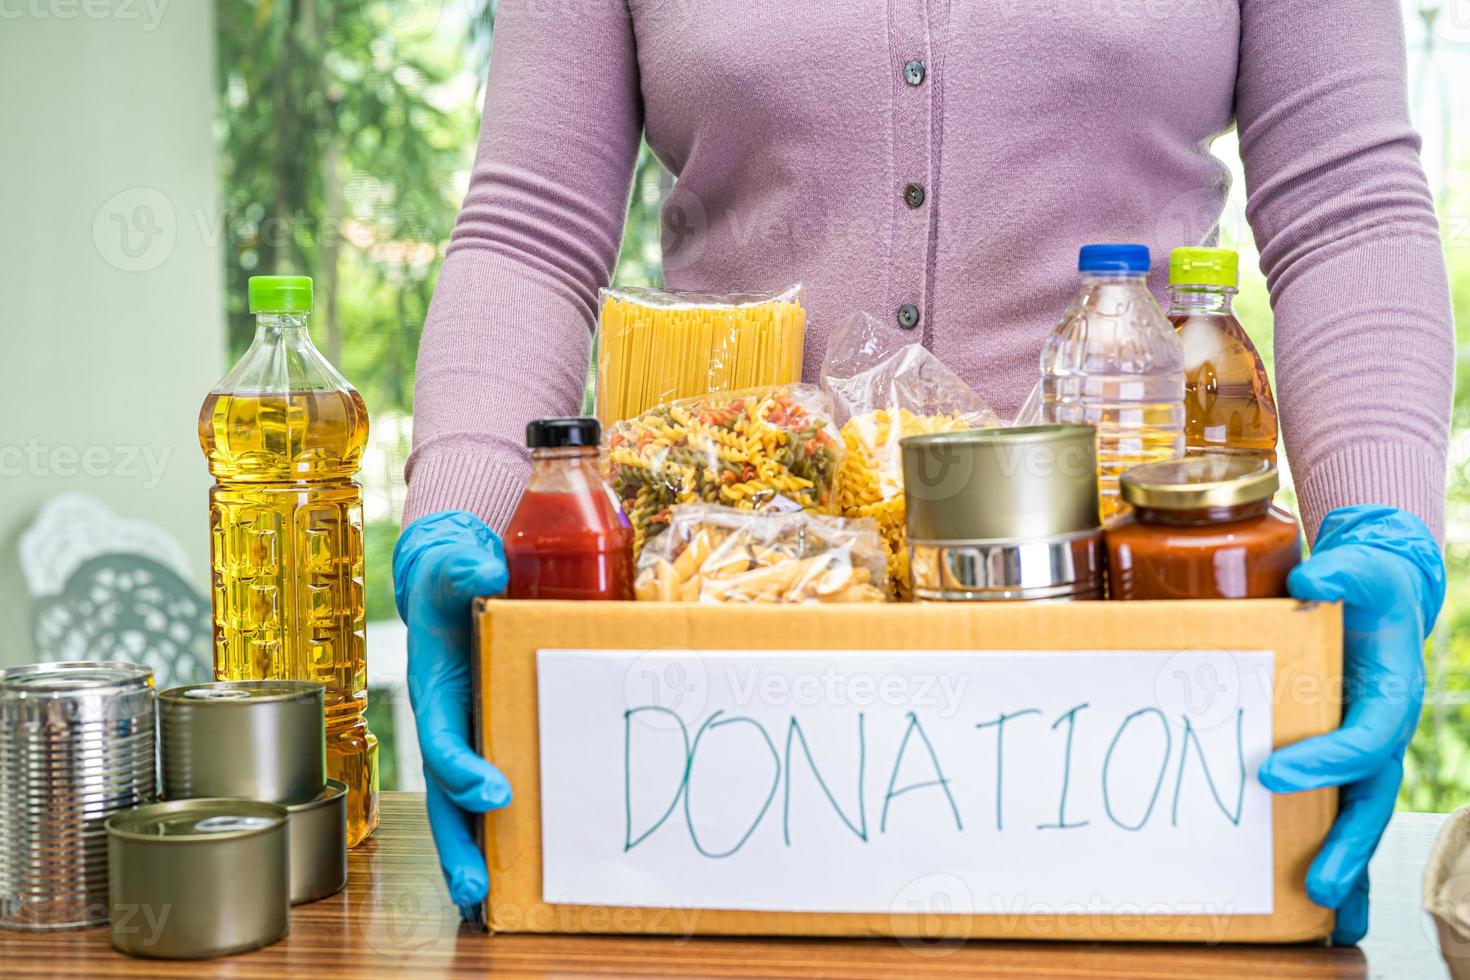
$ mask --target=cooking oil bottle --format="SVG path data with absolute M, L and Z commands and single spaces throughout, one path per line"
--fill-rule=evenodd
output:
M 1184 455 L 1183 418 L 1184 373 L 1182 343 L 1154 299 L 1146 280 L 1151 260 L 1147 246 L 1128 244 L 1083 245 L 1079 255 L 1080 289 L 1057 328 L 1047 340 L 1041 356 L 1041 406 L 1044 421 L 1093 425 L 1097 432 L 1100 512 L 1104 522 L 1126 508 L 1119 496 L 1119 476 L 1133 466 Z
M 1173 249 L 1170 258 L 1170 287 L 1172 298 L 1168 316 L 1180 336 L 1185 356 L 1185 434 L 1188 453 L 1254 453 L 1274 459 L 1278 436 L 1278 417 L 1271 386 L 1262 360 L 1233 311 L 1232 302 L 1238 286 L 1238 256 L 1234 251 L 1220 248 L 1189 247 Z
M 355 480 L 368 435 L 368 417 L 363 399 L 315 348 L 306 329 L 312 302 L 312 282 L 308 277 L 262 276 L 248 280 L 249 309 L 258 319 L 253 345 L 203 402 L 198 432 L 215 484 L 210 493 L 212 596 L 216 678 L 220 680 L 295 679 L 326 685 L 327 775 L 348 785 L 348 839 L 353 846 L 373 831 L 378 823 L 378 739 L 367 729 L 362 491 Z

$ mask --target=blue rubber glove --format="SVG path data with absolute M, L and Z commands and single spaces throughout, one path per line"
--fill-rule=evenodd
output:
M 488 871 L 474 839 L 473 815 L 507 806 L 511 798 L 510 786 L 502 773 L 472 749 L 468 740 L 472 715 L 470 665 L 471 602 L 474 598 L 502 593 L 509 581 L 500 539 L 474 515 L 460 510 L 431 514 L 413 522 L 402 533 L 394 550 L 393 569 L 397 610 L 408 628 L 408 680 L 426 778 L 426 800 L 429 822 L 451 898 L 468 919 L 489 891 Z
M 1288 588 L 1296 599 L 1344 602 L 1344 691 L 1347 702 L 1340 729 L 1272 752 L 1258 773 L 1265 787 L 1279 794 L 1341 785 L 1339 813 L 1306 877 L 1306 892 L 1315 903 L 1338 911 L 1332 940 L 1339 945 L 1355 945 L 1367 932 L 1369 882 L 1366 868 L 1393 811 L 1403 772 L 1402 760 L 1420 715 L 1425 685 L 1424 646 L 1442 604 L 1446 587 L 1443 557 L 1428 528 L 1418 518 L 1388 506 L 1356 506 L 1331 511 L 1324 520 L 1311 557 L 1289 575 Z

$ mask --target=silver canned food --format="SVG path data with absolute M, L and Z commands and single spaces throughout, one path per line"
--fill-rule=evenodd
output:
M 324 687 L 319 682 L 268 680 L 203 683 L 172 688 L 159 693 L 159 714 L 163 794 L 166 799 L 229 797 L 291 803 L 317 798 L 326 782 L 324 705 Z
M 911 587 L 919 601 L 961 601 L 1014 600 L 1047 601 L 1104 599 L 1103 577 L 1105 573 L 1102 531 L 1092 531 L 1027 542 L 996 541 L 910 542 Z
M 347 880 L 347 785 L 335 780 L 328 780 L 325 789 L 311 801 L 286 806 L 290 816 L 291 903 L 295 905 L 320 900 L 341 891 Z
M 155 697 L 151 669 L 130 663 L 69 661 L 21 666 L 0 671 L 0 927 L 31 930 L 80 928 L 107 921 L 108 852 L 105 822 L 112 813 L 156 799 L 155 746 Z
M 904 470 L 911 581 L 914 597 L 921 601 L 1054 601 L 1104 598 L 1104 539 L 1098 515 L 1095 434 L 1090 426 L 1050 425 L 968 430 L 904 438 L 900 443 Z
M 129 955 L 171 959 L 197 959 L 242 952 L 271 944 L 286 935 L 289 926 L 290 870 L 287 809 L 275 804 L 239 799 L 193 799 L 158 803 L 116 814 L 106 822 L 110 863 L 110 938 L 114 948 Z

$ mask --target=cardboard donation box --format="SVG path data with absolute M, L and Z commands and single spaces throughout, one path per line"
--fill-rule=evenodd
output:
M 1181 941 L 1295 942 L 1328 936 L 1333 914 L 1308 901 L 1303 878 L 1337 811 L 1333 790 L 1275 797 L 1258 783 L 1256 771 L 1270 749 L 1336 728 L 1342 708 L 1340 607 L 1289 601 L 718 606 L 693 604 L 487 601 L 476 605 L 476 738 L 514 786 L 514 801 L 485 819 L 482 836 L 492 882 L 485 919 L 493 931 Z

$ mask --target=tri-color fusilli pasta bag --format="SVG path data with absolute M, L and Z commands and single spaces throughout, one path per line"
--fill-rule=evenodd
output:
M 635 559 L 646 542 L 668 527 L 671 508 L 678 504 L 711 503 L 746 510 L 770 508 L 831 512 L 835 499 L 835 480 L 844 454 L 833 422 L 831 399 L 816 386 L 792 384 L 713 394 L 663 404 L 609 427 L 605 440 L 609 482 L 633 528 Z
M 600 291 L 599 333 L 595 388 L 596 414 L 605 426 L 630 418 L 656 405 L 703 394 L 798 382 L 801 376 L 806 320 L 800 283 L 770 293 L 718 294 L 635 288 L 605 288 Z
M 865 313 L 854 313 L 842 321 L 831 336 L 821 372 L 823 388 L 831 395 L 846 454 L 838 479 L 837 513 L 846 517 L 864 517 L 876 520 L 888 555 L 888 584 L 894 599 L 910 599 L 902 460 L 898 441 L 907 436 L 1003 424 L 982 397 L 921 344 L 900 342 L 893 330 Z

